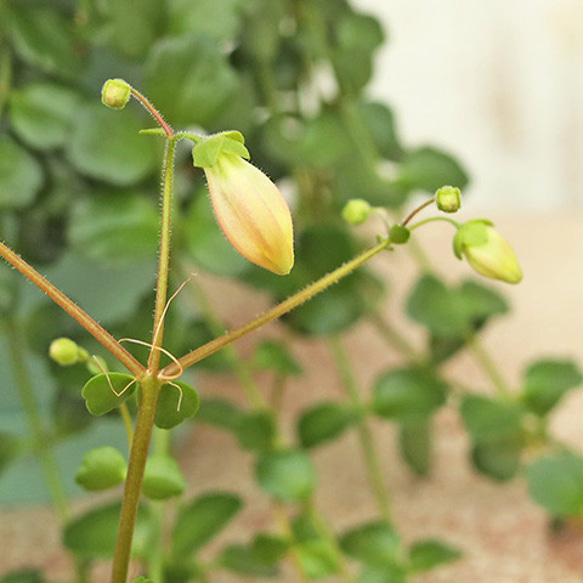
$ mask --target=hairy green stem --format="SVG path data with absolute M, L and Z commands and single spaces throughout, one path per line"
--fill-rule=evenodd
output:
M 150 375 L 141 379 L 140 402 L 130 456 L 122 503 L 118 533 L 112 571 L 111 583 L 126 583 L 131 556 L 131 548 L 139 504 L 142 483 L 150 445 L 161 381 Z
M 45 478 L 56 513 L 61 523 L 65 523 L 70 518 L 70 513 L 66 494 L 62 483 L 57 465 L 51 449 L 51 442 L 48 438 L 34 394 L 24 355 L 25 349 L 21 333 L 14 321 L 10 320 L 4 325 L 8 341 L 9 351 L 15 383 L 34 443 L 34 448 L 39 457 Z
M 388 491 L 378 457 L 375 450 L 374 441 L 369 427 L 364 416 L 359 416 L 357 427 L 369 481 L 381 516 L 388 523 L 392 523 L 391 508 Z M 357 383 L 351 364 L 349 355 L 339 336 L 329 338 L 329 345 L 337 367 L 339 371 L 344 389 L 354 410 L 362 411 L 364 406 L 361 400 Z
M 92 335 L 123 365 L 136 376 L 142 376 L 145 371 L 144 366 L 136 359 L 108 332 L 60 290 L 50 282 L 4 243 L 0 241 L 0 255 L 34 284 Z
M 151 374 L 156 375 L 159 369 L 161 351 L 159 350 L 162 345 L 164 332 L 164 317 L 165 313 L 168 287 L 170 254 L 172 209 L 173 179 L 173 170 L 176 146 L 176 139 L 168 140 L 164 163 L 163 178 L 161 229 L 158 274 L 157 280 L 152 347 L 148 362 L 148 368 Z
M 352 272 L 390 245 L 390 239 L 387 238 L 305 288 L 301 291 L 276 306 L 256 319 L 213 340 L 184 356 L 177 361 L 184 370 L 189 367 L 253 331 L 270 322 L 275 320 L 316 295 Z M 170 376 L 178 372 L 179 368 L 176 363 L 172 363 L 161 371 L 163 375 Z

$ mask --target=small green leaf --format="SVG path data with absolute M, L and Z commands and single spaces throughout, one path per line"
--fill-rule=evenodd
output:
M 78 110 L 67 146 L 67 153 L 71 162 L 82 174 L 120 186 L 128 186 L 143 180 L 154 172 L 156 166 L 155 147 L 153 140 L 139 134 L 142 124 L 141 118 L 131 108 L 120 111 L 114 111 L 106 108 L 99 104 L 88 104 Z
M 236 425 L 236 433 L 241 447 L 251 450 L 265 451 L 272 448 L 274 444 L 276 435 L 276 426 L 274 416 L 268 411 L 253 411 L 239 415 Z
M 327 441 L 339 436 L 354 422 L 355 416 L 353 412 L 336 403 L 331 403 L 318 404 L 303 412 L 298 423 L 298 433 L 302 446 L 306 448 L 313 447 Z
M 156 257 L 158 243 L 159 220 L 157 207 L 144 196 L 143 192 L 126 190 L 97 193 L 93 197 L 80 200 L 75 206 L 70 220 L 68 233 L 71 246 L 84 256 L 110 265 L 122 265 L 138 260 Z
M 220 565 L 229 570 L 242 575 L 253 577 L 272 577 L 278 574 L 277 566 L 264 562 L 261 557 L 257 555 L 256 549 L 252 546 L 234 544 L 226 546 L 223 550 L 218 560 Z
M 374 141 L 379 154 L 388 159 L 396 161 L 402 157 L 403 152 L 397 132 L 394 113 L 385 104 L 374 102 L 361 102 L 358 106 L 358 110 L 371 136 Z
M 413 417 L 400 424 L 399 431 L 399 442 L 401 454 L 408 466 L 419 476 L 428 476 L 431 466 L 431 424 L 430 419 L 426 416 Z
M 135 579 L 133 579 L 131 583 L 153 583 L 155 582 L 151 579 L 143 576 L 140 576 Z
M 439 540 L 428 539 L 416 542 L 411 548 L 409 558 L 410 563 L 409 567 L 409 571 L 413 573 L 421 572 L 430 570 L 436 567 L 459 559 L 462 555 L 461 551 Z
M 330 576 L 339 572 L 339 564 L 338 553 L 328 540 L 319 540 L 310 540 L 294 546 L 295 550 L 305 573 L 310 579 L 316 579 Z
M 81 465 L 77 471 L 75 477 L 75 481 L 85 489 L 91 491 L 109 489 L 121 483 L 125 480 L 127 465 L 125 458 L 121 452 L 115 448 L 110 446 L 105 446 L 91 450 L 85 454 Z
M 516 436 L 474 444 L 472 451 L 472 460 L 476 469 L 487 476 L 500 482 L 509 481 L 519 472 L 524 442 L 522 435 L 518 434 Z
M 527 470 L 527 480 L 529 493 L 532 498 L 552 515 L 559 518 L 564 518 L 572 516 L 581 516 L 583 512 L 583 458 L 579 455 L 572 452 L 561 452 L 551 457 L 542 458 L 534 462 Z
M 258 459 L 256 467 L 256 475 L 260 487 L 272 496 L 277 499 L 291 502 L 305 500 L 311 495 L 315 486 L 316 477 L 314 468 L 310 459 L 303 451 L 290 449 L 267 453 Z
M 91 414 L 97 416 L 107 413 L 118 407 L 126 401 L 134 392 L 137 384 L 134 377 L 130 375 L 121 373 L 110 373 L 94 376 L 83 386 L 82 395 L 86 402 L 86 407 Z
M 237 495 L 221 492 L 211 492 L 202 495 L 181 508 L 177 515 L 172 536 L 172 557 L 187 557 L 195 553 L 213 538 L 228 524 L 241 508 L 242 504 L 241 500 Z
M 523 434 L 520 408 L 513 404 L 481 395 L 469 394 L 462 398 L 460 412 L 466 428 L 474 442 L 481 443 L 493 442 L 516 437 Z
M 357 578 L 357 583 L 407 583 L 408 579 L 406 570 L 403 566 L 394 564 L 388 564 L 383 566 L 366 564 Z
M 19 439 L 11 434 L 6 432 L 0 432 L 0 475 L 20 453 L 21 449 L 21 444 Z
M 375 383 L 372 406 L 375 413 L 384 418 L 405 421 L 413 417 L 430 414 L 445 403 L 447 389 L 447 385 L 442 381 L 428 372 L 420 369 L 391 369 L 379 377 Z
M 423 190 L 432 194 L 443 185 L 452 185 L 462 189 L 468 184 L 469 178 L 456 159 L 444 152 L 431 147 L 424 147 L 407 152 L 401 161 L 399 181 L 409 188 Z
M 207 423 L 214 426 L 220 427 L 227 430 L 235 431 L 241 412 L 234 404 L 224 399 L 216 399 L 201 399 L 200 406 L 197 416 L 197 422 L 202 423 Z
M 267 564 L 275 564 L 286 555 L 290 545 L 289 541 L 279 536 L 270 534 L 260 533 L 253 539 L 253 549 L 256 556 L 263 562 Z
M 523 401 L 529 410 L 541 416 L 548 414 L 560 401 L 567 392 L 581 384 L 583 380 L 583 375 L 574 362 L 554 360 L 541 360 L 531 364 L 525 374 L 522 397 Z
M 399 536 L 393 527 L 383 522 L 372 522 L 357 527 L 344 534 L 340 539 L 340 545 L 342 550 L 350 556 L 364 563 L 372 565 L 392 565 L 397 564 L 401 546 L 401 542 Z
M 115 502 L 91 510 L 75 518 L 66 525 L 63 536 L 63 545 L 77 556 L 84 559 L 105 559 L 112 558 L 114 554 L 121 508 L 121 503 Z M 139 507 L 132 545 L 132 555 L 146 560 L 151 555 L 151 541 L 155 528 L 155 523 L 149 510 L 145 507 Z
M 199 399 L 198 394 L 194 388 L 183 382 L 175 380 L 172 384 L 168 383 L 161 387 L 156 411 L 155 422 L 156 426 L 162 429 L 170 429 L 182 423 L 185 419 L 193 417 L 197 412 L 199 405 Z
M 260 369 L 273 370 L 281 375 L 297 376 L 303 372 L 301 366 L 297 361 L 288 348 L 281 343 L 271 340 L 263 340 L 255 350 L 252 361 L 252 366 Z
M 142 488 L 142 491 L 145 496 L 153 500 L 166 500 L 180 495 L 184 493 L 186 486 L 186 480 L 176 460 L 170 456 L 162 455 L 154 455 L 147 460 Z
M 12 572 L 5 575 L 0 579 L 0 583 L 45 583 L 46 580 L 41 572 L 31 569 L 24 569 L 24 570 Z
M 50 149 L 60 147 L 64 145 L 69 134 L 76 108 L 80 100 L 79 95 L 71 89 L 57 84 L 44 82 L 28 84 L 13 94 L 10 107 L 10 119 L 15 132 L 21 139 L 33 148 L 44 149 Z
M 8 137 L 2 136 L 0 140 L 0 209 L 17 209 L 22 208 L 30 204 L 42 186 L 43 180 L 42 170 L 38 162 L 25 150 Z

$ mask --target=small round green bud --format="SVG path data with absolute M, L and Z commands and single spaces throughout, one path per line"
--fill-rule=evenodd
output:
M 347 202 L 342 211 L 342 216 L 346 222 L 352 225 L 358 225 L 367 221 L 372 211 L 370 204 L 366 200 L 360 199 L 352 199 Z
M 83 350 L 72 340 L 65 337 L 54 339 L 49 348 L 49 355 L 54 361 L 63 366 L 67 366 L 79 362 Z
M 107 106 L 114 109 L 123 109 L 130 99 L 131 91 L 130 85 L 122 79 L 110 79 L 104 83 L 101 96 L 102 98 L 102 103 Z
M 403 244 L 407 243 L 410 237 L 410 230 L 406 227 L 402 225 L 396 224 L 391 227 L 389 231 L 389 236 L 391 243 L 398 244 Z
M 142 488 L 143 495 L 153 500 L 164 500 L 181 495 L 184 491 L 186 487 L 186 481 L 175 459 L 168 456 L 156 455 L 147 460 Z
M 93 491 L 108 489 L 122 483 L 125 479 L 127 469 L 127 465 L 123 454 L 115 448 L 110 446 L 105 446 L 88 451 L 85 455 L 81 465 L 76 473 L 75 478 L 76 482 L 86 490 Z
M 438 209 L 447 213 L 453 213 L 458 211 L 461 206 L 461 192 L 459 188 L 451 186 L 443 186 L 436 191 L 435 196 Z

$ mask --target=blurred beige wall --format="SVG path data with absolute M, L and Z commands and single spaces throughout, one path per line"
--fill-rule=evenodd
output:
M 381 18 L 390 41 L 378 55 L 377 72 L 369 92 L 395 106 L 402 137 L 410 145 L 432 142 L 459 156 L 473 177 L 468 204 L 476 208 L 583 209 L 583 0 L 354 0 L 356 6 Z

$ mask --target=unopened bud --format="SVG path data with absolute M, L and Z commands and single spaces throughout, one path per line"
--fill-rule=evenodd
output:
M 443 186 L 436 191 L 435 196 L 437 207 L 442 211 L 448 213 L 453 213 L 458 211 L 461 206 L 461 192 L 459 188 L 451 186 Z
M 130 99 L 131 91 L 130 85 L 122 79 L 110 79 L 103 84 L 102 91 L 102 103 L 107 106 L 114 109 L 123 109 Z
M 352 225 L 358 225 L 367 221 L 372 211 L 370 204 L 365 199 L 352 199 L 347 202 L 342 211 L 342 218 L 348 223 Z
M 493 228 L 492 223 L 486 220 L 474 220 L 466 223 L 459 228 L 454 238 L 454 252 L 460 260 L 464 255 L 472 268 L 483 276 L 504 281 L 513 284 L 519 283 L 522 279 L 522 271 L 515 253 L 509 243 Z
M 72 340 L 65 337 L 54 339 L 49 348 L 49 355 L 54 361 L 63 366 L 66 366 L 74 364 L 82 360 L 86 352 Z

